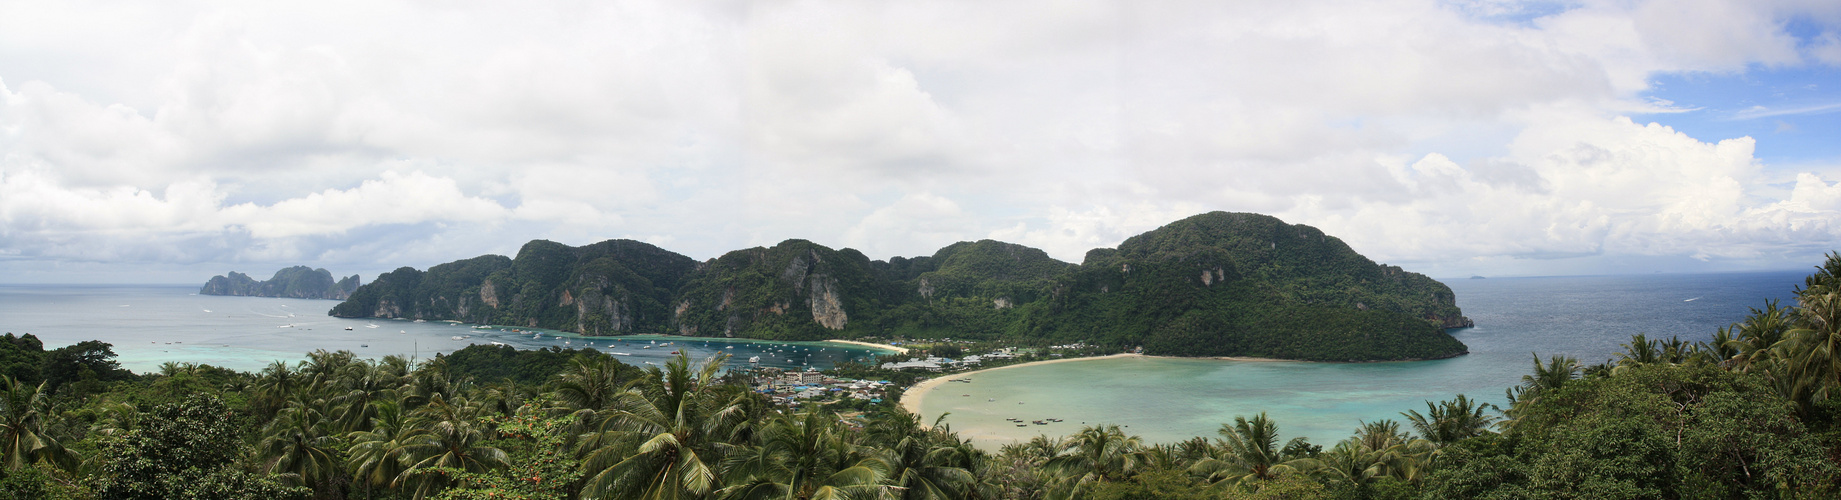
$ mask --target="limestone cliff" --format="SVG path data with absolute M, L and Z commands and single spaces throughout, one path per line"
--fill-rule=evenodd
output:
M 315 269 L 303 266 L 296 266 L 278 270 L 270 280 L 256 281 L 247 275 L 233 271 L 226 275 L 214 276 L 198 292 L 202 295 L 219 295 L 343 300 L 360 287 L 360 278 L 355 275 L 334 281 L 331 273 L 325 269 Z

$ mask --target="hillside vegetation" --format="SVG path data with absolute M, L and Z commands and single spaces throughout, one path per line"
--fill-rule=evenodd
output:
M 278 270 L 268 281 L 258 281 L 245 274 L 234 272 L 212 277 L 198 292 L 203 295 L 220 295 L 344 300 L 360 286 L 359 276 L 354 275 L 335 281 L 331 273 L 325 269 L 315 269 L 304 266 L 295 266 Z
M 577 248 L 542 240 L 527 243 L 514 259 L 491 255 L 435 266 L 425 272 L 406 267 L 380 276 L 330 312 L 335 316 L 427 319 L 548 328 L 597 335 L 656 332 L 792 340 L 897 336 L 921 338 L 1022 338 L 1123 347 L 1142 346 L 1151 354 L 1198 356 L 1250 356 L 1333 361 L 1420 359 L 1459 355 L 1466 349 L 1442 329 L 1468 326 L 1449 288 L 1425 276 L 1373 262 L 1318 229 L 1256 214 L 1213 212 L 1184 219 L 1129 239 L 1115 249 L 1095 249 L 1078 265 L 1053 259 L 1040 249 L 990 240 L 954 243 L 928 256 L 874 260 L 853 249 L 833 249 L 803 239 L 736 251 L 702 262 L 638 241 L 612 240 Z

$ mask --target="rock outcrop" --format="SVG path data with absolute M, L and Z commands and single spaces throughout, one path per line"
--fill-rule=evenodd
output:
M 277 271 L 273 277 L 265 281 L 256 281 L 247 275 L 233 271 L 226 275 L 214 276 L 200 289 L 199 294 L 208 295 L 244 296 L 344 300 L 361 286 L 359 275 L 354 275 L 335 281 L 329 271 L 301 266 L 294 266 Z

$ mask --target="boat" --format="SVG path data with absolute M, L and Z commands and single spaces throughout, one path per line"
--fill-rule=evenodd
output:
M 371 324 L 367 324 L 366 327 L 374 329 L 375 328 L 379 328 L 379 325 Z
M 422 319 L 421 319 L 417 319 L 412 322 L 417 323 L 424 323 L 427 321 Z
M 361 347 L 368 348 L 368 344 L 361 344 Z
M 679 354 L 679 351 L 671 351 L 670 354 Z
M 648 345 L 640 347 L 643 349 L 649 349 L 653 347 L 649 345 Z
M 630 353 L 618 352 L 611 352 L 609 353 L 613 355 L 624 356 L 631 356 L 631 354 Z
M 760 357 L 758 356 L 753 356 L 747 361 L 750 363 L 759 363 L 760 361 Z
M 355 328 L 347 326 L 349 327 L 345 327 L 344 330 L 349 331 L 355 330 L 353 329 Z
M 406 334 L 406 331 L 402 330 L 399 330 L 399 334 Z
M 987 402 L 993 402 L 996 400 L 993 398 L 989 398 L 988 397 Z
M 461 336 L 452 336 L 451 339 L 454 340 L 462 340 L 466 338 L 467 337 Z
M 497 346 L 503 346 L 507 344 L 505 344 L 500 342 L 494 341 L 490 344 Z

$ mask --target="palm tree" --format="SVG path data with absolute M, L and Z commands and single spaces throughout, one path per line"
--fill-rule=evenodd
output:
M 1118 425 L 1086 426 L 1064 442 L 1064 446 L 1056 455 L 1045 462 L 1041 468 L 1060 479 L 1060 484 L 1053 497 L 1060 498 L 1078 498 L 1084 495 L 1089 489 L 1102 483 L 1125 479 L 1139 468 L 1144 459 L 1144 446 L 1140 437 L 1126 435 Z
M 1423 415 L 1414 410 L 1402 413 L 1422 437 L 1437 445 L 1441 446 L 1484 434 L 1496 417 L 1485 414 L 1495 406 L 1487 403 L 1474 402 L 1461 393 L 1453 400 L 1445 401 L 1437 404 L 1427 401 L 1428 413 Z
M 395 399 L 397 390 L 402 384 L 401 378 L 382 366 L 360 361 L 344 367 L 340 385 L 344 392 L 333 398 L 334 416 L 340 430 L 347 432 L 365 430 L 376 416 L 377 402 Z
M 349 464 L 356 479 L 364 485 L 366 490 L 387 487 L 405 468 L 403 435 L 410 430 L 408 423 L 398 404 L 393 401 L 379 401 L 374 403 L 375 410 L 368 430 L 347 433 L 347 437 L 351 443 Z
M 416 410 L 411 422 L 411 429 L 400 437 L 399 451 L 407 465 L 393 482 L 392 487 L 415 486 L 413 496 L 418 499 L 428 497 L 446 486 L 448 482 L 444 476 L 428 469 L 442 468 L 457 469 L 468 472 L 480 472 L 507 467 L 510 461 L 507 453 L 498 448 L 482 445 L 488 436 L 476 423 L 477 408 L 469 405 L 463 397 L 450 400 L 437 393 L 424 405 Z
M 741 500 L 828 498 L 867 498 L 880 497 L 892 489 L 883 482 L 889 477 L 888 465 L 871 454 L 869 449 L 850 443 L 835 423 L 834 415 L 808 412 L 798 416 L 781 414 L 773 418 L 760 435 L 761 445 L 741 450 L 725 462 L 730 485 L 718 491 L 722 498 Z
M 1782 308 L 1776 300 L 1767 300 L 1765 309 L 1750 308 L 1750 314 L 1741 322 L 1732 327 L 1734 338 L 1727 343 L 1737 352 L 1730 358 L 1734 369 L 1741 372 L 1751 372 L 1755 366 L 1760 366 L 1772 359 L 1773 347 L 1778 345 L 1789 331 L 1795 329 L 1795 320 L 1793 308 Z
M 728 395 L 712 384 L 728 355 L 718 354 L 694 364 L 683 354 L 667 362 L 663 370 L 654 365 L 640 384 L 616 395 L 598 416 L 599 426 L 581 436 L 577 448 L 583 472 L 588 476 L 583 486 L 582 498 L 694 498 L 708 495 L 718 488 L 715 464 L 733 445 L 728 439 L 745 413 L 743 394 Z
M 56 439 L 47 432 L 46 420 L 50 411 L 50 400 L 43 382 L 31 388 L 11 376 L 0 375 L 0 390 L 4 390 L 4 398 L 0 400 L 0 466 L 9 471 L 28 467 L 42 459 L 67 470 L 74 469 L 79 460 L 77 454 L 64 448 Z
M 318 489 L 325 487 L 340 469 L 338 441 L 331 433 L 331 424 L 316 407 L 295 404 L 284 410 L 268 426 L 259 447 L 265 462 L 264 468 L 266 473 L 282 475 L 298 484 Z
M 931 432 L 920 426 L 920 417 L 899 407 L 875 414 L 866 427 L 870 440 L 880 448 L 882 461 L 888 464 L 891 482 L 899 488 L 898 495 L 905 499 L 943 499 L 962 498 L 980 485 L 971 470 L 983 461 L 982 454 L 967 443 L 956 441 L 956 436 L 946 432 Z M 943 414 L 932 428 L 943 431 Z
M 1222 438 L 1217 449 L 1217 456 L 1202 460 L 1191 467 L 1191 472 L 1201 476 L 1210 483 L 1219 486 L 1271 479 L 1280 475 L 1314 467 L 1316 462 L 1306 457 L 1286 456 L 1278 446 L 1279 435 L 1277 425 L 1262 412 L 1251 420 L 1237 415 L 1232 426 L 1225 424 L 1218 431 Z M 1285 448 L 1292 448 L 1294 443 L 1302 443 L 1303 438 L 1294 438 Z
M 607 408 L 624 387 L 624 382 L 620 375 L 623 364 L 608 356 L 601 356 L 597 359 L 582 356 L 574 359 L 570 367 L 560 374 L 554 390 L 558 401 L 562 406 L 581 415 L 584 423 L 595 423 L 591 418 L 595 412 Z

